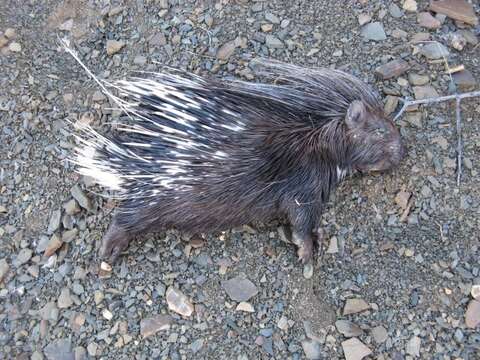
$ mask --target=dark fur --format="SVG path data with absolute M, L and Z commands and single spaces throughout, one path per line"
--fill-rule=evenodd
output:
M 156 73 L 152 78 L 159 84 L 171 86 L 177 92 L 200 104 L 200 108 L 192 107 L 184 108 L 177 105 L 182 100 L 175 96 L 158 97 L 127 88 L 127 83 L 117 85 L 123 98 L 136 105 L 128 108 L 129 120 L 126 129 L 106 138 L 89 129 L 79 153 L 87 147 L 95 149 L 95 156 L 90 159 L 84 157 L 77 162 L 83 167 L 111 169 L 122 179 L 121 189 L 118 193 L 121 202 L 109 230 L 103 239 L 102 254 L 114 258 L 123 250 L 134 236 L 171 227 L 192 233 L 222 230 L 254 221 L 264 221 L 284 215 L 292 224 L 294 241 L 299 248 L 299 256 L 304 261 L 309 261 L 312 251 L 312 243 L 319 228 L 322 209 L 330 194 L 340 180 L 337 167 L 349 173 L 357 171 L 386 170 L 398 164 L 405 153 L 398 130 L 384 114 L 382 104 L 372 90 L 355 77 L 339 71 L 306 69 L 273 62 L 267 68 L 279 83 L 274 85 L 223 81 Z M 181 176 L 173 175 L 168 189 L 152 180 L 156 175 L 166 177 L 166 166 L 155 164 L 157 160 L 174 162 L 182 159 L 190 161 L 179 166 L 189 175 Z M 171 120 L 172 112 L 165 116 L 153 113 L 166 104 L 197 119 L 186 126 Z M 185 141 L 192 139 L 196 146 L 172 156 L 178 145 L 178 139 Z M 185 135 L 171 135 L 159 128 L 158 123 L 180 131 Z M 243 131 L 228 130 L 221 125 L 234 126 L 238 123 L 243 124 Z M 149 144 L 148 148 L 126 145 L 131 142 Z M 225 153 L 226 157 L 212 156 L 218 151 Z M 148 177 L 132 178 L 132 174 L 144 174 Z M 132 126 L 143 133 L 131 132 Z M 160 135 L 151 137 L 148 132 Z

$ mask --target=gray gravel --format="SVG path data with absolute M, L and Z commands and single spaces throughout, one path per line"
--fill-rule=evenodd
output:
M 440 26 L 437 30 L 420 26 L 417 14 L 428 11 L 428 1 L 300 1 L 219 1 L 165 0 L 121 1 L 53 0 L 22 2 L 8 0 L 0 1 L 0 198 L 0 359 L 242 359 L 410 359 L 476 359 L 480 351 L 480 302 L 478 288 L 480 281 L 480 188 L 479 175 L 480 151 L 479 98 L 462 102 L 464 170 L 461 186 L 456 185 L 456 138 L 453 107 L 446 103 L 413 109 L 397 121 L 409 147 L 409 156 L 399 169 L 385 175 L 348 178 L 339 188 L 322 219 L 329 246 L 322 262 L 304 273 L 288 240 L 288 230 L 279 223 L 253 224 L 196 239 L 172 230 L 150 235 L 133 243 L 113 268 L 96 257 L 100 241 L 116 203 L 96 195 L 103 190 L 75 174 L 66 159 L 74 143 L 70 122 L 108 130 L 120 114 L 81 68 L 58 46 L 57 36 L 68 38 L 86 63 L 100 78 L 117 79 L 134 70 L 157 71 L 162 63 L 201 74 L 257 81 L 250 63 L 256 56 L 269 57 L 307 66 L 344 68 L 379 88 L 389 113 L 399 109 L 401 97 L 424 97 L 479 88 L 480 69 L 479 27 L 464 25 L 436 13 L 419 17 Z M 402 64 L 402 71 L 388 73 L 383 81 L 375 74 L 378 68 L 393 61 Z M 444 56 L 452 67 L 463 64 L 466 70 L 451 77 L 445 73 Z

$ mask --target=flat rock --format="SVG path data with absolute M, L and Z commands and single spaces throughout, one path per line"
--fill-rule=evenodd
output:
M 377 344 L 380 344 L 386 341 L 388 337 L 388 334 L 386 329 L 382 326 L 378 326 L 371 329 L 371 334 L 373 338 Z
M 116 40 L 107 40 L 106 47 L 106 51 L 109 56 L 113 55 L 117 53 L 125 46 L 125 42 Z
M 21 52 L 22 48 L 20 43 L 16 42 L 11 42 L 8 47 L 9 50 L 13 52 Z
M 72 187 L 71 192 L 72 197 L 76 200 L 81 207 L 89 211 L 92 209 L 92 205 L 90 200 L 79 186 L 80 185 L 76 185 Z
M 335 322 L 336 330 L 346 337 L 356 337 L 362 335 L 363 331 L 359 326 L 350 321 L 346 320 L 339 320 Z
M 415 73 L 409 73 L 408 75 L 408 79 L 411 85 L 416 86 L 421 86 L 427 84 L 429 81 L 429 76 L 427 75 L 422 75 Z
M 50 239 L 45 250 L 44 255 L 44 256 L 49 257 L 55 253 L 62 245 L 63 243 L 59 236 L 55 234 L 54 233 Z
M 403 16 L 403 12 L 402 11 L 399 7 L 399 6 L 394 3 L 392 3 L 389 7 L 389 12 L 391 16 L 395 18 L 399 18 Z
M 465 323 L 468 328 L 473 328 L 471 329 L 478 327 L 480 324 L 480 301 L 475 300 L 471 300 L 467 308 L 467 310 L 465 314 Z
M 247 301 L 258 293 L 258 289 L 250 280 L 238 277 L 236 277 L 222 282 L 222 286 L 225 290 L 230 298 L 235 301 L 240 302 Z
M 429 12 L 422 12 L 418 14 L 417 19 L 418 22 L 420 26 L 430 29 L 437 29 L 441 26 L 441 22 L 430 14 Z
M 70 340 L 66 339 L 60 339 L 51 343 L 44 348 L 44 354 L 48 360 L 74 360 L 75 358 L 74 354 L 71 348 L 71 344 Z
M 429 85 L 426 85 L 422 86 L 414 86 L 413 89 L 414 94 L 416 100 L 420 100 L 429 98 L 438 97 L 439 95 L 438 93 L 433 86 Z
M 344 354 L 346 360 L 360 360 L 372 353 L 372 351 L 357 338 L 351 338 L 341 343 Z
M 60 226 L 61 220 L 61 210 L 54 210 L 50 218 L 50 220 L 47 231 L 48 234 L 51 234 L 57 230 Z
M 150 38 L 149 43 L 150 45 L 155 46 L 163 46 L 167 44 L 167 40 L 164 34 L 160 32 L 155 34 Z
M 459 90 L 464 91 L 469 91 L 474 90 L 477 86 L 477 82 L 470 71 L 465 69 L 465 70 L 458 72 L 454 73 L 452 76 L 455 83 Z
M 241 302 L 237 305 L 236 310 L 237 311 L 241 311 L 253 313 L 255 311 L 253 306 L 250 303 L 246 302 Z
M 269 34 L 270 35 L 266 35 L 265 40 L 266 45 L 268 48 L 275 49 L 283 48 L 284 46 L 283 42 L 281 40 L 274 36 Z
M 405 209 L 407 208 L 408 202 L 412 194 L 409 192 L 403 191 L 399 191 L 395 197 L 395 203 L 403 209 Z
M 73 301 L 71 297 L 70 290 L 67 288 L 63 288 L 58 298 L 57 302 L 58 308 L 62 309 L 67 308 L 68 308 L 73 305 Z
M 179 290 L 173 287 L 169 287 L 166 292 L 166 299 L 169 309 L 183 316 L 187 317 L 191 316 L 194 310 L 194 306 L 186 296 Z
M 472 297 L 476 300 L 480 300 L 480 285 L 472 285 L 471 292 L 470 292 Z
M 379 76 L 384 80 L 400 76 L 402 74 L 410 68 L 410 66 L 405 60 L 401 59 L 396 59 L 380 66 L 376 68 L 375 73 Z
M 407 352 L 406 353 L 414 357 L 419 357 L 420 355 L 421 340 L 418 336 L 414 336 L 407 342 L 405 350 Z
M 418 8 L 417 3 L 415 0 L 405 0 L 402 5 L 403 9 L 409 12 L 416 12 Z
M 305 340 L 301 342 L 305 355 L 305 357 L 310 360 L 317 360 L 322 358 L 321 355 L 321 344 L 318 342 L 314 340 Z
M 235 41 L 229 41 L 222 45 L 218 50 L 216 55 L 219 60 L 227 61 L 233 54 L 234 53 L 236 48 Z
M 5 278 L 8 273 L 10 268 L 8 264 L 6 259 L 0 259 L 0 282 L 2 282 L 4 278 Z
M 433 60 L 438 59 L 449 56 L 449 52 L 447 48 L 445 46 L 438 42 L 432 42 L 423 46 L 420 50 L 420 54 L 421 54 L 427 58 Z
M 372 18 L 371 17 L 370 15 L 362 13 L 362 14 L 359 15 L 358 18 L 359 25 L 362 26 L 370 22 Z
M 347 299 L 346 303 L 343 310 L 343 315 L 353 314 L 357 313 L 362 312 L 369 309 L 371 307 L 370 306 L 366 301 L 362 299 L 355 298 L 353 299 Z
M 16 257 L 13 261 L 12 264 L 16 267 L 18 267 L 26 263 L 31 259 L 33 252 L 32 250 L 28 248 L 23 248 L 25 249 L 20 250 Z
M 49 302 L 44 305 L 44 307 L 39 310 L 39 313 L 42 319 L 45 320 L 50 321 L 54 323 L 58 320 L 59 312 L 59 311 L 55 303 L 56 302 Z
M 379 22 L 373 22 L 364 26 L 361 31 L 362 36 L 367 40 L 379 41 L 386 40 L 387 37 L 382 24 Z
M 169 330 L 171 325 L 172 319 L 170 315 L 165 315 L 159 314 L 161 315 L 157 315 L 144 319 L 142 319 L 140 323 L 140 335 L 144 338 L 151 336 L 160 331 Z
M 474 10 L 473 5 L 464 0 L 442 0 L 436 1 L 430 0 L 430 10 L 437 13 L 443 14 L 453 19 L 472 25 L 478 25 L 479 21 L 476 15 Z
M 398 106 L 399 98 L 396 96 L 388 95 L 386 98 L 384 109 L 386 115 L 389 115 L 393 113 L 397 107 Z

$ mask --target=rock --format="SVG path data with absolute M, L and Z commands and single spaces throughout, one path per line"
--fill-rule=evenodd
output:
M 51 343 L 44 348 L 44 354 L 48 360 L 74 360 L 75 358 L 71 348 L 71 344 L 70 340 L 66 339 L 60 339 Z
M 33 252 L 32 250 L 28 248 L 25 248 L 21 250 L 20 251 L 15 258 L 12 263 L 15 267 L 19 267 L 22 265 L 26 263 L 31 259 Z
M 44 255 L 45 257 L 49 257 L 55 253 L 63 244 L 62 240 L 60 239 L 58 235 L 54 234 L 50 239 L 45 250 Z
M 427 75 L 422 75 L 414 73 L 409 73 L 408 76 L 409 81 L 411 85 L 415 86 L 419 86 L 427 84 L 429 81 L 429 76 Z
M 107 320 L 109 321 L 113 319 L 113 316 L 112 312 L 111 312 L 106 308 L 105 307 L 102 311 L 102 317 Z
M 172 320 L 171 316 L 167 315 L 155 315 L 155 316 L 141 320 L 140 325 L 140 333 L 143 338 L 146 338 L 160 331 L 166 330 L 170 330 Z
M 476 26 L 479 22 L 478 18 L 475 14 L 474 10 L 473 5 L 464 0 L 441 0 L 437 1 L 430 1 L 430 10 L 437 13 L 443 14 L 453 19 L 472 25 Z
M 71 194 L 73 198 L 77 201 L 80 206 L 88 211 L 92 209 L 91 201 L 90 200 L 85 194 L 79 186 L 80 185 L 75 185 L 71 190 Z
M 407 208 L 408 204 L 408 202 L 412 194 L 410 192 L 402 191 L 401 191 L 396 195 L 395 199 L 395 203 L 403 209 L 403 210 Z
M 62 309 L 67 308 L 69 308 L 73 303 L 73 301 L 70 294 L 70 290 L 67 288 L 63 288 L 58 298 L 57 302 L 58 308 Z
M 305 355 L 306 358 L 312 360 L 317 360 L 322 358 L 321 355 L 321 344 L 318 342 L 314 340 L 305 340 L 301 342 Z
M 246 302 L 241 302 L 237 305 L 236 310 L 237 311 L 241 311 L 253 313 L 255 311 L 253 306 L 250 303 Z
M 164 34 L 160 32 L 155 34 L 150 38 L 149 43 L 152 46 L 163 46 L 167 44 L 167 40 Z
M 94 342 L 90 342 L 88 346 L 87 345 L 87 350 L 88 354 L 92 357 L 96 357 L 98 348 L 98 344 Z
M 456 32 L 458 33 L 466 39 L 467 43 L 474 46 L 478 44 L 479 43 L 478 39 L 475 34 L 471 31 L 467 30 L 460 30 Z
M 398 106 L 399 98 L 396 96 L 388 95 L 386 98 L 384 109 L 384 110 L 387 116 L 393 113 L 397 107 Z
M 69 19 L 58 26 L 58 29 L 61 31 L 71 31 L 73 27 L 74 23 L 73 19 Z
M 351 338 L 341 343 L 344 354 L 346 360 L 360 360 L 372 353 L 372 351 L 357 338 Z
M 72 228 L 74 229 L 68 230 L 62 233 L 62 242 L 65 243 L 69 243 L 76 237 L 78 233 L 78 229 L 76 228 Z
M 44 359 L 43 355 L 39 352 L 38 351 L 34 351 L 31 356 L 30 359 L 31 360 L 42 360 Z
M 0 36 L 0 48 L 2 48 L 8 44 L 9 40 L 4 36 Z
M 379 22 L 374 22 L 366 25 L 362 28 L 361 33 L 363 37 L 367 40 L 379 41 L 386 40 L 387 37 L 382 24 Z
M 285 332 L 289 327 L 288 319 L 284 316 L 282 316 L 277 323 L 277 327 Z
M 372 19 L 370 15 L 362 13 L 362 14 L 359 15 L 358 18 L 359 25 L 362 26 L 366 24 L 372 20 L 370 19 Z
M 346 337 L 354 337 L 362 335 L 363 331 L 359 326 L 350 321 L 346 320 L 339 320 L 335 322 L 336 330 Z
M 407 342 L 405 350 L 407 352 L 406 353 L 414 357 L 418 357 L 420 356 L 420 352 L 421 340 L 418 336 L 414 336 Z
M 49 302 L 44 305 L 44 307 L 39 310 L 39 313 L 42 319 L 45 320 L 50 321 L 54 323 L 58 320 L 59 312 L 59 311 L 55 303 L 56 302 Z
M 358 313 L 370 309 L 370 305 L 362 299 L 355 298 L 353 299 L 347 299 L 346 303 L 343 310 L 343 315 L 346 315 Z
M 445 46 L 438 42 L 434 41 L 423 46 L 420 50 L 420 54 L 421 54 L 429 59 L 438 59 L 449 56 L 449 52 L 448 50 Z
M 66 214 L 70 215 L 74 215 L 80 212 L 80 208 L 78 205 L 78 204 L 75 199 L 70 199 L 70 200 L 66 202 L 63 206 L 64 209 Z
M 384 80 L 399 76 L 409 69 L 410 65 L 406 61 L 402 59 L 396 59 L 380 66 L 376 68 L 375 73 L 379 76 Z
M 475 300 L 471 300 L 467 308 L 467 310 L 465 314 L 465 323 L 468 328 L 472 328 L 473 329 L 477 327 L 480 323 L 480 301 Z
M 402 5 L 403 9 L 409 12 L 416 12 L 417 10 L 417 2 L 414 0 L 405 0 Z
M 194 310 L 194 306 L 184 294 L 179 290 L 173 287 L 169 287 L 166 292 L 166 299 L 169 309 L 183 316 L 187 317 L 191 316 Z
M 327 253 L 329 254 L 333 254 L 338 253 L 339 249 L 338 248 L 338 240 L 336 237 L 332 237 L 330 240 L 329 246 L 326 252 Z
M 378 326 L 372 329 L 371 330 L 371 334 L 373 338 L 377 344 L 380 344 L 386 341 L 388 337 L 388 334 L 386 329 L 382 326 Z
M 268 34 L 270 35 L 266 35 L 265 40 L 266 46 L 271 49 L 279 49 L 284 47 L 284 45 L 282 41 L 276 37 L 272 35 Z
M 441 25 L 440 21 L 434 17 L 428 12 L 422 12 L 418 14 L 417 19 L 418 22 L 420 26 L 430 29 L 438 29 Z
M 472 285 L 471 292 L 470 292 L 472 297 L 476 300 L 480 300 L 480 285 Z M 0 278 L 1 280 L 1 275 Z M 1 265 L 0 267 L 1 269 Z
M 21 52 L 22 48 L 20 44 L 17 42 L 11 42 L 8 47 L 8 49 L 12 52 Z
M 415 112 L 411 113 L 408 113 L 406 117 L 406 121 L 413 126 L 417 127 L 418 128 L 422 128 L 423 124 L 422 123 L 422 114 L 419 112 Z
M 309 279 L 313 276 L 314 266 L 313 268 L 313 264 L 311 261 L 304 265 L 303 271 L 303 275 L 305 279 Z
M 275 15 L 269 12 L 268 11 L 265 15 L 265 19 L 270 22 L 274 24 L 280 24 L 280 19 Z
M 4 33 L 5 37 L 6 37 L 11 40 L 15 38 L 16 37 L 16 33 L 15 29 L 11 28 L 7 28 Z
M 422 42 L 427 41 L 430 39 L 430 35 L 429 33 L 421 32 L 419 33 L 417 33 L 412 36 L 411 43 L 420 43 Z
M 6 259 L 0 259 L 0 283 L 2 282 L 8 273 L 10 268 L 8 263 Z
M 425 85 L 423 86 L 414 86 L 413 89 L 416 101 L 417 100 L 425 99 L 429 98 L 438 97 L 439 95 L 437 91 L 430 85 Z
M 61 210 L 54 210 L 52 214 L 50 220 L 47 231 L 48 234 L 52 234 L 54 232 L 60 227 L 61 219 Z
M 271 24 L 262 24 L 261 26 L 261 30 L 264 32 L 271 32 L 273 28 L 273 25 Z
M 196 353 L 199 351 L 200 351 L 204 344 L 204 339 L 198 339 L 191 343 L 190 345 L 190 349 L 194 355 Z
M 408 34 L 407 32 L 400 29 L 394 29 L 392 32 L 392 37 L 396 38 L 397 39 L 403 39 L 407 38 Z
M 78 346 L 74 349 L 75 359 L 76 360 L 88 360 L 87 353 L 87 352 L 84 347 Z
M 454 81 L 456 85 L 460 91 L 469 91 L 474 90 L 477 86 L 477 82 L 470 71 L 465 69 L 465 70 L 458 72 L 454 73 L 452 76 Z
M 467 44 L 467 40 L 465 38 L 461 33 L 457 32 L 452 34 L 451 35 L 449 38 L 451 47 L 452 46 L 455 49 L 459 51 L 462 51 L 466 45 Z
M 107 54 L 110 56 L 115 54 L 119 52 L 125 45 L 125 42 L 121 41 L 113 40 L 107 40 L 106 47 Z
M 224 281 L 222 281 L 222 286 L 228 295 L 231 299 L 238 302 L 247 301 L 258 293 L 258 289 L 250 280 L 242 278 L 237 276 L 237 277 Z
M 216 55 L 219 60 L 225 61 L 229 59 L 233 54 L 236 48 L 235 43 L 235 41 L 229 41 L 221 46 L 218 50 Z
M 401 9 L 394 3 L 392 3 L 389 7 L 389 12 L 391 16 L 395 18 L 399 18 L 403 16 L 403 13 Z

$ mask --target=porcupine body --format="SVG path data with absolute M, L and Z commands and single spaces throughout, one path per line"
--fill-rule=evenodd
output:
M 101 185 L 115 191 L 121 201 L 108 231 L 104 237 L 101 254 L 114 260 L 136 235 L 173 227 L 191 233 L 201 233 L 226 229 L 255 221 L 265 221 L 279 216 L 286 217 L 291 224 L 300 259 L 305 262 L 311 258 L 313 241 L 321 234 L 319 225 L 322 209 L 331 192 L 347 173 L 387 170 L 397 165 L 406 153 L 399 132 L 391 121 L 384 115 L 382 103 L 371 88 L 355 77 L 341 71 L 324 69 L 314 70 L 273 62 L 267 64 L 267 70 L 281 82 L 274 84 L 249 83 L 208 79 L 186 74 L 162 73 L 118 82 L 115 86 L 119 91 L 122 107 L 128 116 L 113 134 L 101 135 L 91 129 L 85 130 L 76 158 L 80 173 L 93 177 Z

